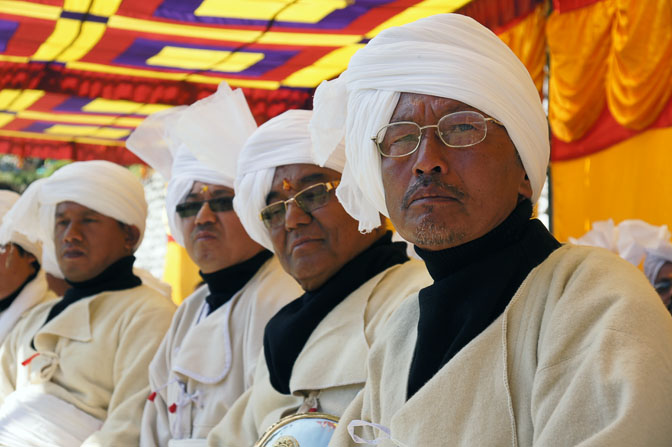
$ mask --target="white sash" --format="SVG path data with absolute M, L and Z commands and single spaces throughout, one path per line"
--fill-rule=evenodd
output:
M 29 385 L 14 392 L 7 397 L 0 409 L 0 446 L 7 447 L 79 447 L 92 434 L 102 426 L 102 422 L 72 405 L 52 395 L 45 393 L 42 387 L 38 385 Z
M 205 447 L 207 444 L 206 439 L 171 439 L 168 443 L 168 447 Z

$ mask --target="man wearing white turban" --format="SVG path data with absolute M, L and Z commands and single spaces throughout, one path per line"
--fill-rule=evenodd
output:
M 358 233 L 356 221 L 349 216 L 335 198 L 332 189 L 338 184 L 344 161 L 342 149 L 328 160 L 325 167 L 317 166 L 312 157 L 308 124 L 313 112 L 304 110 L 290 110 L 263 124 L 248 140 L 239 158 L 234 207 L 250 236 L 270 250 L 274 250 L 285 270 L 300 283 L 305 293 L 279 311 L 267 324 L 264 336 L 263 356 L 259 359 L 253 386 L 242 395 L 208 438 L 208 445 L 233 447 L 252 446 L 270 426 L 285 417 L 302 424 L 306 413 L 320 422 L 325 441 L 321 443 L 314 438 L 303 438 L 286 426 L 279 435 L 272 429 L 264 436 L 263 445 L 276 445 L 276 437 L 294 434 L 302 445 L 325 446 L 337 418 L 363 385 L 368 347 L 380 327 L 403 297 L 427 284 L 429 280 L 421 263 L 407 260 L 405 243 L 392 243 L 390 233 L 382 226 L 367 234 Z M 284 418 L 281 427 L 289 420 Z
M 312 131 L 319 160 L 324 160 L 341 138 L 346 137 L 347 162 L 337 194 L 364 231 L 377 224 L 377 211 L 388 216 L 401 235 L 416 246 L 435 283 L 403 301 L 370 351 L 366 387 L 346 411 L 330 445 L 337 447 L 369 442 L 382 446 L 565 445 L 670 445 L 672 432 L 667 416 L 672 410 L 672 387 L 664 380 L 650 381 L 650 377 L 668 377 L 672 369 L 672 321 L 637 268 L 610 253 L 589 247 L 561 246 L 532 214 L 532 204 L 540 195 L 549 157 L 548 127 L 539 97 L 526 68 L 496 35 L 469 17 L 445 13 L 383 31 L 352 57 L 347 70 L 338 79 L 322 84 L 316 92 Z
M 49 289 L 45 273 L 40 265 L 41 253 L 41 245 L 30 241 L 19 232 L 6 226 L 0 228 L 0 344 L 23 314 L 38 304 L 56 297 Z M 0 220 L 20 197 L 18 193 L 8 190 L 0 190 Z
M 147 211 L 142 184 L 125 168 L 106 161 L 73 162 L 47 178 L 33 182 L 4 217 L 2 227 L 21 232 L 29 241 L 43 243 L 42 264 L 46 271 L 66 280 L 70 286 L 62 299 L 45 302 L 28 312 L 6 339 L 0 351 L 0 445 L 69 446 L 113 446 L 138 445 L 142 411 L 148 391 L 147 368 L 172 318 L 175 306 L 151 284 L 133 274 L 134 253 L 142 240 Z
M 241 90 L 233 91 L 223 82 L 217 92 L 187 107 L 176 107 L 150 116 L 128 137 L 127 146 L 162 174 L 168 180 L 166 207 L 170 229 L 175 240 L 183 246 L 199 268 L 205 284 L 184 300 L 175 315 L 170 328 L 150 365 L 149 374 L 151 393 L 144 410 L 140 446 L 175 446 L 204 444 L 208 433 L 224 416 L 233 403 L 251 384 L 262 344 L 264 327 L 273 314 L 298 294 L 301 288 L 282 268 L 275 257 L 249 237 L 233 210 L 235 166 L 239 151 L 256 126 Z M 192 150 L 208 148 L 225 160 L 226 169 L 216 171 L 195 159 Z

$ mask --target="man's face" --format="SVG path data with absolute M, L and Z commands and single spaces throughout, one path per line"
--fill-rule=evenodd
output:
M 14 293 L 35 271 L 33 264 L 36 260 L 34 256 L 26 251 L 22 253 L 16 245 L 10 243 L 0 247 L 0 300 Z
M 109 266 L 123 257 L 131 255 L 140 233 L 136 227 L 122 224 L 117 220 L 74 202 L 60 202 L 56 208 L 55 217 L 54 240 L 58 263 L 66 279 L 73 282 L 82 282 L 93 278 L 100 274 Z
M 314 290 L 322 285 L 349 261 L 380 237 L 380 231 L 360 235 L 358 228 L 358 223 L 348 215 L 336 198 L 332 189 L 330 199 L 326 204 L 308 214 L 303 211 L 293 202 L 288 205 L 285 217 L 285 224 L 269 229 L 276 254 L 284 269 L 301 284 L 304 290 Z M 340 180 L 340 174 L 330 169 L 308 164 L 292 164 L 276 168 L 271 190 L 267 197 L 267 204 L 289 199 L 307 187 L 320 183 Z
M 260 251 L 261 247 L 250 238 L 244 229 L 238 217 L 233 210 L 217 212 L 213 211 L 210 205 L 205 203 L 200 208 L 196 215 L 187 217 L 179 217 L 184 237 L 185 247 L 189 255 L 199 267 L 203 273 L 211 273 L 247 260 Z M 212 199 L 233 199 L 234 194 L 232 189 L 219 185 L 208 184 L 201 182 L 195 182 L 183 203 L 188 202 L 201 202 Z
M 437 135 L 435 127 L 424 130 L 420 146 L 413 154 L 400 158 L 382 158 L 382 176 L 387 206 L 391 220 L 398 232 L 407 240 L 424 249 L 439 250 L 460 245 L 483 236 L 502 222 L 514 209 L 518 201 L 518 195 L 531 198 L 532 190 L 516 153 L 515 148 L 504 127 L 489 120 L 487 124 L 487 137 L 480 143 L 466 148 L 454 148 L 444 145 Z M 402 93 L 390 122 L 413 121 L 421 126 L 437 124 L 439 119 L 449 113 L 468 110 L 475 111 L 479 110 L 455 100 L 425 95 Z
M 666 262 L 661 268 L 657 276 L 655 283 L 661 282 L 666 279 L 672 279 L 672 263 Z M 672 301 L 672 287 L 667 287 L 658 291 L 659 295 L 666 307 L 670 308 L 670 304 Z

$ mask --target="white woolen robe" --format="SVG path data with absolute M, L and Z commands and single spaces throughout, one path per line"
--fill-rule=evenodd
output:
M 271 425 L 283 417 L 295 413 L 311 391 L 319 391 L 319 411 L 339 416 L 363 386 L 366 375 L 366 358 L 371 344 L 378 334 L 383 324 L 402 301 L 406 297 L 431 283 L 431 279 L 422 263 L 414 259 L 403 264 L 392 266 L 364 283 L 341 302 L 318 324 L 295 361 L 290 381 L 291 395 L 282 394 L 275 390 L 271 384 L 264 356 L 260 357 L 253 386 L 240 397 L 221 422 L 212 431 L 208 437 L 208 445 L 219 447 L 251 447 Z
M 256 364 L 263 345 L 263 336 L 266 323 L 284 305 L 302 295 L 303 291 L 295 280 L 282 269 L 276 257 L 272 257 L 264 263 L 257 273 L 226 303 L 208 316 L 205 299 L 209 293 L 207 285 L 201 287 L 183 302 L 176 312 L 171 326 L 148 369 L 151 389 L 156 391 L 153 401 L 146 401 L 142 425 L 141 446 L 161 446 L 178 445 L 176 439 L 202 439 L 204 445 L 209 432 L 223 417 L 234 402 L 252 383 Z M 175 403 L 175 412 L 169 412 L 170 406 Z
M 170 323 L 175 307 L 173 303 L 155 290 L 145 285 L 119 291 L 107 291 L 76 301 L 43 326 L 49 312 L 58 300 L 49 301 L 32 309 L 17 325 L 0 348 L 0 402 L 15 390 L 34 385 L 39 386 L 42 391 L 73 405 L 78 409 L 102 421 L 102 427 L 87 438 L 82 446 L 138 446 L 142 411 L 149 391 L 147 369 Z M 42 352 L 25 365 L 21 363 Z M 34 337 L 35 350 L 30 344 Z
M 501 316 L 460 351 L 407 401 L 406 397 L 408 376 L 416 341 L 419 309 L 417 296 L 407 299 L 392 317 L 369 355 L 367 385 L 346 411 L 330 443 L 330 447 L 356 446 L 346 431 L 349 421 L 356 419 L 380 424 L 391 430 L 391 439 L 376 444 L 383 447 L 402 446 L 667 446 L 672 445 L 672 387 L 667 380 L 672 372 L 672 320 L 642 273 L 628 263 L 605 250 L 588 247 L 565 246 L 557 250 L 527 276 Z M 381 435 L 361 426 L 354 433 L 368 440 Z M 446 299 L 450 299 L 450 290 L 446 290 Z

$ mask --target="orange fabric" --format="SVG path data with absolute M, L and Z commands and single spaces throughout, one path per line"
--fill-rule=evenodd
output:
M 201 279 L 198 273 L 199 269 L 189 256 L 185 249 L 172 239 L 170 236 L 167 245 L 167 249 L 164 268 L 163 280 L 171 285 L 172 291 L 172 300 L 178 305 L 195 290 Z
M 546 21 L 546 8 L 544 4 L 540 4 L 526 17 L 518 23 L 505 31 L 498 35 L 514 52 L 521 60 L 527 68 L 540 94 L 542 89 L 544 74 L 544 67 L 546 60 L 546 41 L 544 32 Z
M 614 18 L 612 51 L 607 79 L 607 98 L 610 110 L 618 122 L 625 127 L 638 130 L 646 128 L 656 119 L 672 93 L 672 0 L 616 0 L 616 14 Z
M 561 13 L 555 11 L 549 18 L 546 29 L 550 58 L 549 101 L 549 118 L 554 135 L 565 143 L 578 140 L 594 125 L 606 105 L 618 124 L 633 130 L 644 130 L 657 119 L 672 94 L 672 63 L 672 0 L 602 0 L 585 7 Z
M 584 135 L 593 125 L 599 116 L 605 104 L 605 83 L 607 67 L 606 61 L 610 50 L 610 35 L 613 12 L 611 1 L 602 1 L 587 7 L 570 11 L 564 14 L 552 13 L 547 22 L 547 38 L 550 57 L 549 96 L 549 118 L 554 135 L 564 141 L 573 141 Z
M 568 237 L 579 237 L 589 230 L 592 222 L 611 218 L 617 223 L 626 219 L 641 219 L 655 225 L 671 224 L 672 220 L 672 207 L 669 199 L 672 195 L 672 184 L 669 180 L 669 171 L 672 164 L 672 152 L 669 148 L 672 137 L 672 127 L 646 131 L 598 153 L 574 160 L 553 162 L 551 166 L 553 209 L 553 232 L 560 241 L 567 241 Z

